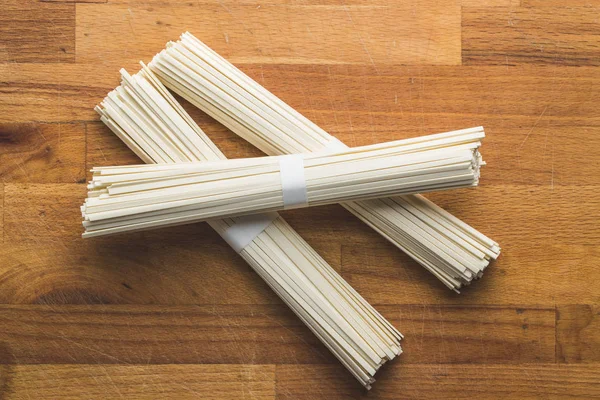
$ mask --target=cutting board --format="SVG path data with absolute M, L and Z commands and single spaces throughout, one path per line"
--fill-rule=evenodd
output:
M 101 123 L 92 108 L 118 83 L 120 67 L 136 73 L 139 59 L 146 61 L 187 29 L 288 103 L 345 143 L 356 146 L 481 125 L 488 133 L 481 151 L 487 162 L 478 188 L 431 194 L 427 197 L 500 243 L 504 252 L 481 279 L 458 294 L 449 291 L 425 270 L 339 206 L 284 212 L 285 218 L 359 292 L 404 334 L 404 354 L 383 368 L 368 397 L 386 399 L 497 398 L 600 398 L 600 72 L 600 28 L 596 0 L 487 0 L 483 1 L 291 0 L 178 0 L 4 0 L 0 17 L 0 371 L 0 399 L 134 398 L 273 399 L 344 399 L 365 397 L 367 393 L 263 282 L 205 223 L 99 239 L 81 239 L 79 206 L 85 196 L 90 167 L 141 162 Z M 185 101 L 185 108 L 230 159 L 261 153 Z

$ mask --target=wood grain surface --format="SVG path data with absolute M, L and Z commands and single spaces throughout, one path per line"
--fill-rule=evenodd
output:
M 0 25 L 0 399 L 346 399 L 353 398 L 408 399 L 471 398 L 486 399 L 600 399 L 600 21 L 595 0 L 450 0 L 373 0 L 196 0 L 3 0 Z M 487 136 L 482 151 L 487 162 L 479 188 L 428 195 L 431 199 L 501 243 L 504 252 L 481 279 L 459 295 L 449 292 L 427 272 L 339 206 L 284 212 L 286 218 L 326 260 L 406 336 L 403 355 L 382 369 L 371 393 L 367 393 L 263 282 L 205 223 L 107 238 L 82 240 L 79 208 L 91 166 L 137 163 L 138 159 L 99 121 L 92 108 L 119 82 L 119 68 L 137 71 L 137 62 L 149 58 L 188 29 L 302 113 L 348 144 L 361 145 L 479 125 L 486 127 Z M 261 153 L 188 104 L 183 105 L 228 157 L 256 156 Z

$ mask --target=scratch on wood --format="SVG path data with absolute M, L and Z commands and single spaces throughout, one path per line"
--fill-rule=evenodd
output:
M 545 113 L 548 107 L 548 105 L 547 104 L 544 108 L 544 109 L 534 124 L 528 132 L 526 136 L 520 145 L 518 149 L 519 150 L 522 148 L 532 132 L 538 124 L 541 119 Z

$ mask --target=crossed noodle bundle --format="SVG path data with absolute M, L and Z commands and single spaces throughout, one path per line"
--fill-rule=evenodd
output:
M 335 143 L 334 138 L 227 61 L 191 34 L 185 32 L 176 43 L 170 42 L 165 50 L 156 55 L 149 66 L 166 86 L 269 155 L 295 154 L 320 151 Z M 347 202 L 342 205 L 367 224 L 422 265 L 450 288 L 456 291 L 462 286 L 481 276 L 490 261 L 498 257 L 500 252 L 498 244 L 484 235 L 420 195 L 405 195 L 371 200 Z
M 386 362 L 401 353 L 400 341 L 403 336 L 361 296 L 276 213 L 213 220 L 209 223 L 248 263 L 339 360 L 366 388 L 370 388 L 377 370 Z M 130 76 L 122 69 L 122 85 L 112 91 L 96 109 L 104 123 L 136 153 L 144 162 L 170 164 L 202 161 L 211 162 L 226 159 L 223 155 L 152 73 L 145 66 L 140 73 Z

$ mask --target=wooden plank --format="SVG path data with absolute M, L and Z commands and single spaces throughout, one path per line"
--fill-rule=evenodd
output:
M 434 2 L 423 0 L 413 0 L 409 2 L 386 1 L 384 5 L 348 5 L 338 2 L 333 5 L 264 4 L 260 1 L 226 5 L 218 1 L 162 3 L 158 2 L 148 5 L 146 1 L 136 1 L 123 4 L 81 4 L 77 6 L 77 61 L 84 63 L 129 60 L 148 59 L 163 48 L 167 41 L 177 39 L 182 32 L 182 27 L 188 27 L 204 41 L 233 62 L 268 64 L 360 64 L 364 65 L 403 64 L 460 65 L 460 5 L 458 1 Z
M 0 306 L 0 318 L 3 328 L 0 332 L 0 364 L 45 364 L 49 363 L 84 364 L 106 363 L 111 364 L 259 364 L 282 363 L 336 363 L 335 358 L 285 305 L 212 305 L 168 306 L 164 305 L 146 306 L 101 305 L 83 306 Z
M 46 3 L 30 0 L 4 0 L 2 6 L 2 12 L 0 16 L 0 36 L 2 40 L 0 47 L 0 62 L 7 63 L 66 63 L 75 61 L 75 4 Z
M 399 306 L 381 305 L 376 308 L 395 326 L 405 335 L 402 345 L 405 352 L 401 357 L 401 364 L 420 363 L 435 364 L 458 363 L 484 364 L 505 363 L 524 363 L 555 362 L 555 313 L 554 308 L 527 306 L 433 306 L 425 305 L 405 305 Z
M 540 8 L 486 9 L 465 7 L 462 11 L 462 62 L 467 65 L 500 65 L 539 64 L 582 66 L 591 65 L 596 66 L 600 65 L 600 29 L 597 23 L 596 14 L 586 7 Z
M 600 186 L 565 185 L 552 187 L 517 185 L 503 185 L 501 186 L 484 186 L 455 193 L 450 191 L 428 194 L 427 197 L 465 221 L 475 226 L 495 239 L 508 250 L 512 246 L 518 246 L 523 238 L 527 237 L 524 243 L 529 243 L 536 258 L 543 260 L 544 256 L 536 251 L 538 247 L 542 248 L 549 245 L 565 246 L 578 245 L 594 247 L 600 241 L 600 233 L 597 229 L 597 219 L 600 215 Z M 574 246 L 573 253 L 578 250 Z
M 328 131 L 348 135 L 355 131 L 354 146 L 398 131 L 421 135 L 434 131 L 454 129 L 458 126 L 475 126 L 480 124 L 493 129 L 512 129 L 514 134 L 520 134 L 513 144 L 517 149 L 532 128 L 542 126 L 566 128 L 576 126 L 585 133 L 584 127 L 596 127 L 600 121 L 590 101 L 600 100 L 600 93 L 590 89 L 600 77 L 596 68 L 554 68 L 549 78 L 547 68 L 531 66 L 506 67 L 380 67 L 378 76 L 370 67 L 338 66 L 311 67 L 301 66 L 262 67 L 262 74 L 259 68 L 243 65 L 244 71 L 256 78 L 270 90 Z
M 0 242 L 3 242 L 4 238 L 4 184 L 0 182 Z
M 267 5 L 302 6 L 329 6 L 352 5 L 369 5 L 388 6 L 394 4 L 389 0 L 267 0 L 258 2 L 257 0 L 222 0 L 219 2 L 225 6 L 236 5 L 254 5 L 255 7 Z M 470 6 L 477 5 L 483 7 L 495 7 L 518 6 L 521 0 L 481 0 L 477 2 L 474 0 L 457 0 L 457 3 L 463 6 Z M 106 2 L 112 4 L 138 4 L 143 2 L 140 0 L 41 0 L 44 1 L 64 1 L 87 2 Z M 142 3 L 149 5 L 164 4 L 164 0 L 146 0 Z M 414 1 L 410 3 L 415 8 L 421 6 L 425 7 L 429 6 L 431 2 L 430 3 Z M 195 3 L 203 5 L 214 5 L 215 0 L 197 0 Z M 189 0 L 170 0 L 169 3 L 176 4 L 186 3 Z M 327 11 L 326 7 L 323 11 Z
M 591 363 L 600 361 L 600 309 L 597 305 L 577 304 L 557 306 L 557 359 L 559 362 L 574 363 Z
M 600 0 L 521 0 L 523 7 L 596 7 L 600 5 Z
M 46 306 L 34 305 L 0 306 L 0 319 L 4 327 L 0 334 L 4 348 L 0 355 L 0 363 L 11 364 L 79 363 L 142 364 L 171 363 L 272 363 L 285 364 L 308 363 L 338 363 L 335 359 L 301 321 L 284 305 L 186 305 L 178 306 L 156 305 L 63 305 Z M 411 351 L 402 356 L 402 363 L 459 362 L 485 363 L 546 362 L 554 360 L 554 310 L 524 306 L 518 310 L 514 307 L 447 307 L 415 305 L 411 306 L 383 306 L 378 309 L 407 336 L 405 345 Z
M 520 7 L 522 0 L 487 0 L 483 1 L 471 0 L 462 0 L 461 3 L 463 7 Z
M 107 0 L 39 0 L 42 2 L 61 3 L 107 3 Z
M 20 365 L 6 367 L 6 383 L 0 387 L 0 395 L 7 400 L 28 398 L 51 399 L 110 399 L 117 398 L 140 399 L 208 399 L 212 400 L 247 399 L 267 400 L 275 398 L 275 367 L 271 365 Z
M 78 182 L 82 183 L 85 179 L 85 126 L 80 124 L 5 123 L 0 125 L 0 178 L 5 182 L 51 183 L 68 182 L 73 183 Z
M 195 230 L 164 230 L 161 237 L 152 238 L 146 234 L 132 235 L 99 240 L 59 240 L 52 242 L 22 244 L 18 245 L 7 241 L 0 250 L 0 303 L 21 304 L 94 304 L 98 303 L 121 304 L 277 304 L 282 303 L 255 272 L 238 256 L 206 225 L 198 225 Z
M 439 399 L 443 398 L 460 399 L 556 399 L 595 398 L 600 397 L 600 364 L 582 365 L 560 365 L 552 364 L 530 365 L 427 365 L 408 365 L 400 363 L 395 363 L 379 372 L 374 388 L 369 392 L 369 398 L 378 399 Z M 278 365 L 276 369 L 276 391 L 278 399 L 357 399 L 365 397 L 359 386 L 340 366 L 296 365 Z
M 583 137 L 595 145 L 600 138 L 596 130 L 600 123 L 595 103 L 600 102 L 600 92 L 589 89 L 600 85 L 600 71 L 595 68 L 554 68 L 550 79 L 546 68 L 523 66 L 507 69 L 503 67 L 378 67 L 379 76 L 372 67 L 352 66 L 297 66 L 267 64 L 263 66 L 239 65 L 242 69 L 277 95 L 325 129 L 354 145 L 449 130 L 471 126 L 484 125 L 490 135 L 486 143 L 500 138 L 494 138 L 494 131 L 511 142 L 508 148 L 498 148 L 497 154 L 506 154 L 515 159 L 514 153 L 524 141 L 521 152 L 545 150 L 550 155 L 553 143 L 557 151 L 559 142 L 552 142 L 556 137 Z M 18 64 L 0 65 L 0 76 L 4 77 L 0 92 L 0 106 L 4 111 L 0 118 L 3 122 L 99 120 L 93 109 L 119 82 L 118 68 L 125 67 L 132 73 L 138 71 L 137 62 L 124 63 L 83 65 L 64 65 L 57 69 L 52 65 Z M 590 144 L 586 149 L 594 153 L 598 147 Z M 531 146 L 533 138 L 541 147 Z M 577 157 L 586 157 L 586 152 L 580 152 Z
M 343 275 L 371 301 L 380 304 L 411 304 L 416 297 L 428 303 L 515 304 L 567 304 L 579 301 L 593 303 L 600 301 L 598 272 L 599 248 L 593 244 L 600 240 L 597 228 L 599 187 L 557 186 L 553 189 L 537 186 L 505 185 L 441 193 L 429 196 L 448 210 L 498 241 L 504 249 L 500 259 L 487 270 L 484 278 L 459 296 L 449 291 L 404 254 L 338 206 L 332 206 L 285 212 L 284 216 L 311 245 L 335 268 L 342 266 Z M 60 249 L 58 243 L 68 243 L 76 264 L 79 257 L 89 258 L 92 265 L 99 266 L 106 262 L 118 264 L 121 251 L 130 243 L 140 250 L 129 268 L 140 268 L 149 260 L 148 247 L 156 247 L 163 250 L 150 254 L 168 262 L 187 265 L 214 265 L 213 274 L 225 266 L 236 268 L 240 262 L 214 232 L 204 223 L 99 239 L 82 240 L 79 207 L 85 196 L 85 185 L 5 184 L 4 237 L 9 244 L 7 251 L 20 253 L 19 245 L 33 245 L 37 251 L 51 253 Z M 96 249 L 106 245 L 117 246 L 114 253 L 102 254 Z M 532 293 L 530 289 L 540 278 L 547 282 Z M 25 252 L 19 262 L 30 263 L 29 253 Z M 191 281 L 196 272 L 192 269 L 186 272 L 192 274 Z
M 529 301 L 535 304 L 568 304 L 577 301 L 599 302 L 599 294 L 598 273 L 597 268 L 600 252 L 597 246 L 589 245 L 539 244 L 507 242 L 500 242 L 505 244 L 504 251 L 499 260 L 490 266 L 482 279 L 463 289 L 460 295 L 454 294 L 437 282 L 421 267 L 391 246 L 375 246 L 365 243 L 350 243 L 342 248 L 342 276 L 369 301 L 373 304 L 399 304 L 413 302 L 415 297 L 427 303 L 454 304 L 511 304 Z M 539 285 L 540 280 L 544 282 L 543 286 Z

